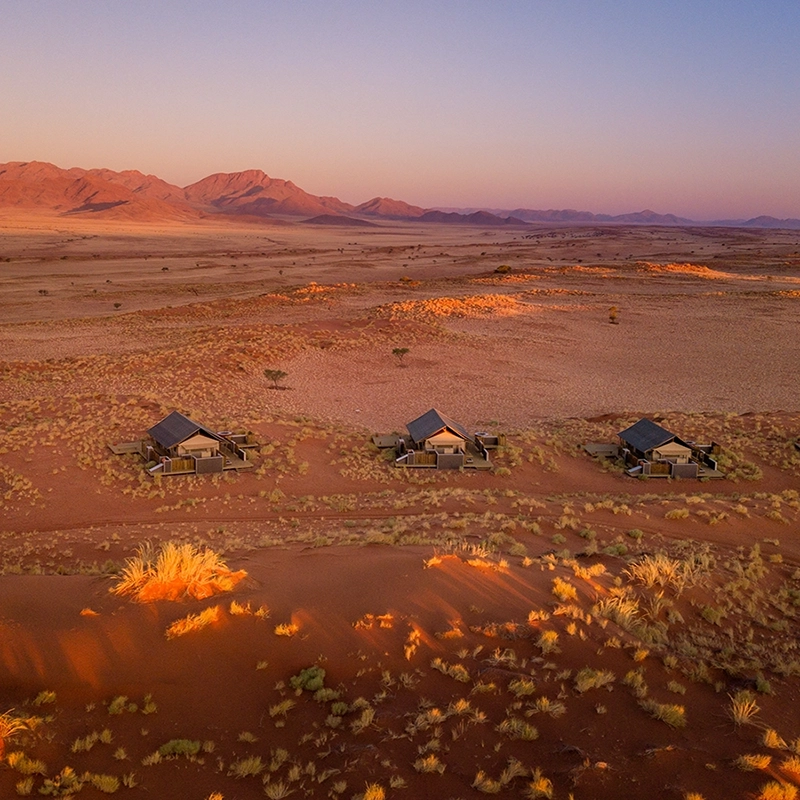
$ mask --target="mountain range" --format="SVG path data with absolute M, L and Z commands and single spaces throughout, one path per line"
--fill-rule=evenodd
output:
M 619 215 L 608 215 L 576 210 L 490 209 L 425 209 L 402 201 L 378 197 L 354 206 L 335 197 L 318 196 L 308 193 L 290 181 L 270 177 L 260 170 L 213 174 L 183 188 L 135 170 L 116 171 L 105 169 L 60 168 L 50 163 L 32 161 L 0 163 L 0 209 L 18 209 L 46 211 L 65 216 L 92 216 L 119 221 L 194 221 L 213 217 L 254 221 L 280 217 L 296 217 L 312 223 L 336 225 L 369 221 L 391 220 L 486 226 L 526 226 L 531 223 L 616 223 L 678 226 L 703 224 L 747 227 L 800 229 L 800 219 L 779 219 L 765 215 L 746 220 L 721 220 L 700 223 L 670 214 L 659 214 L 649 210 Z

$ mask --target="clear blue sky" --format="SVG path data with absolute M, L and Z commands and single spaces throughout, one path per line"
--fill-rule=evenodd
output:
M 317 194 L 332 194 L 355 204 L 381 194 L 421 205 L 589 209 L 612 214 L 649 208 L 701 219 L 765 215 L 800 217 L 800 0 L 577 0 L 380 2 L 353 0 L 228 0 L 0 0 L 0 161 L 45 159 L 61 166 L 135 168 L 183 186 L 213 172 L 258 168 Z

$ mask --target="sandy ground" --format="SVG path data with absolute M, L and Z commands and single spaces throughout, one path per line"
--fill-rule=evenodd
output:
M 62 769 L 75 768 L 85 797 L 101 796 L 99 775 L 113 776 L 154 797 L 320 797 L 543 797 L 608 798 L 625 796 L 788 797 L 800 785 L 797 646 L 800 579 L 797 341 L 800 247 L 796 232 L 709 229 L 535 228 L 528 233 L 396 224 L 366 231 L 301 227 L 114 227 L 42 218 L 0 219 L 0 503 L 0 711 L 42 718 L 35 731 L 7 737 L 0 775 L 2 797 L 56 790 Z M 248 427 L 261 443 L 248 474 L 152 481 L 135 458 L 112 456 L 106 444 L 134 439 L 175 407 L 218 429 Z M 233 593 L 199 601 L 137 603 L 108 594 L 121 565 L 145 539 L 211 546 L 249 576 Z M 644 414 L 688 438 L 723 444 L 728 478 L 712 483 L 632 480 L 581 453 L 582 442 L 607 440 Z M 396 430 L 433 405 L 466 424 L 508 434 L 491 473 L 437 473 L 396 471 L 369 446 L 369 432 Z M 692 577 L 648 585 L 630 570 L 660 552 Z M 312 664 L 326 669 L 325 685 L 339 697 L 295 693 L 288 680 Z M 215 623 L 176 639 L 164 636 L 172 621 L 218 605 Z M 732 697 L 751 690 L 759 709 L 751 725 L 732 721 Z M 196 755 L 155 759 L 151 755 L 174 738 L 199 743 Z M 653 714 L 673 705 L 684 708 L 686 724 L 673 727 Z M 600 688 L 585 688 L 585 668 L 612 675 Z M 282 390 L 271 389 L 263 369 L 285 370 Z M 556 578 L 575 586 L 575 596 L 559 598 Z M 615 598 L 632 602 L 628 617 L 613 611 Z M 293 622 L 298 631 L 280 636 L 275 626 Z M 158 712 L 144 714 L 150 694 Z

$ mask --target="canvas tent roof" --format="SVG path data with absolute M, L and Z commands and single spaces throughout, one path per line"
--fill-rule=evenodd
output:
M 619 438 L 634 449 L 645 452 L 664 445 L 674 440 L 680 441 L 677 436 L 648 419 L 644 418 L 618 434 Z
M 161 421 L 148 430 L 148 434 L 161 446 L 168 449 L 199 433 L 206 435 L 216 440 L 221 440 L 218 435 L 177 411 L 173 411 Z
M 655 451 L 664 456 L 673 455 L 685 455 L 691 453 L 691 449 L 687 446 L 683 445 L 676 441 L 654 448 Z
M 440 412 L 434 407 L 406 425 L 414 442 L 421 442 L 446 429 L 465 440 L 472 441 L 473 439 L 464 427 Z

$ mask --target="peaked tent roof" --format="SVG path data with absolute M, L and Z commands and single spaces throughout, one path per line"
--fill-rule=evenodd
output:
M 148 430 L 148 434 L 160 445 L 168 449 L 198 433 L 206 435 L 216 440 L 221 440 L 218 435 L 177 411 L 173 411 L 165 418 Z
M 619 438 L 637 450 L 645 452 L 663 445 L 675 440 L 682 444 L 678 437 L 647 418 L 643 418 L 618 434 Z
M 445 429 L 449 430 L 465 440 L 472 441 L 473 438 L 464 427 L 436 409 L 432 408 L 419 417 L 407 424 L 407 428 L 414 442 L 420 442 L 425 440 Z

